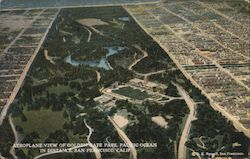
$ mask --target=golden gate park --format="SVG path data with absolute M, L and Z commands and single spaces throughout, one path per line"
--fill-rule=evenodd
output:
M 239 159 L 248 159 L 250 154 L 250 100 L 249 83 L 250 75 L 249 64 L 250 6 L 249 2 L 242 0 L 233 1 L 229 0 L 192 0 L 188 1 L 182 0 L 97 0 L 93 1 L 89 0 L 46 0 L 42 1 L 28 0 L 1 0 L 0 6 L 0 159 L 118 159 L 218 159 L 222 158 Z

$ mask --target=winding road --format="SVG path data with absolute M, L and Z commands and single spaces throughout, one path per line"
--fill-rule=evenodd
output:
M 181 135 L 178 147 L 178 159 L 186 159 L 186 155 L 187 151 L 185 144 L 188 139 L 191 126 L 191 122 L 195 119 L 196 112 L 195 108 L 196 104 L 188 94 L 182 87 L 177 84 L 173 83 L 173 85 L 175 85 L 179 93 L 183 98 L 188 106 L 188 107 L 190 110 L 190 111 L 189 115 L 187 119 Z
M 197 146 L 203 149 L 207 150 L 207 146 L 206 148 L 204 141 L 203 143 L 202 138 L 206 138 L 204 136 L 200 136 L 199 138 L 199 142 L 203 145 L 197 144 Z
M 199 158 L 197 159 L 202 159 L 199 153 L 190 148 L 190 149 L 192 152 L 192 156 L 197 156 Z
M 148 57 L 148 53 L 144 50 L 142 50 L 140 46 L 136 45 L 134 45 L 135 48 L 139 50 L 139 51 L 143 53 L 143 56 L 140 58 L 136 60 L 130 65 L 129 65 L 128 69 L 132 71 L 137 75 L 146 77 L 149 76 L 157 74 L 166 72 L 166 70 L 161 70 L 153 72 L 147 73 L 140 73 L 134 70 L 133 69 L 134 66 L 139 62 L 145 58 Z
M 88 128 L 89 132 L 88 136 L 87 137 L 87 141 L 89 145 L 93 150 L 95 154 L 96 159 L 101 159 L 101 154 L 99 150 L 96 146 L 92 144 L 90 140 L 93 130 L 86 122 L 85 118 L 84 121 L 84 123 L 87 128 Z
M 101 77 L 101 75 L 99 71 L 95 71 L 96 73 L 97 83 L 100 81 Z
M 1 152 L 0 154 L 0 159 L 7 159 L 1 155 Z
M 97 159 L 101 159 L 101 154 L 97 147 L 90 142 L 90 138 L 92 134 L 93 131 L 91 127 L 87 124 L 85 119 L 84 118 L 84 123 L 87 128 L 88 128 L 89 132 L 88 136 L 87 137 L 88 144 L 93 150 L 95 154 L 96 158 Z M 43 157 L 55 154 L 63 153 L 65 152 L 59 151 L 55 151 L 51 152 L 45 153 L 39 155 L 35 157 L 34 158 L 34 159 L 38 159 Z M 81 145 L 79 146 L 75 146 L 67 149 L 68 151 L 72 151 L 72 150 L 81 148 L 86 147 L 85 145 Z
M 137 152 L 133 144 L 123 130 L 121 130 L 114 120 L 109 116 L 108 117 L 109 121 L 112 123 L 119 135 L 123 141 L 127 144 L 128 144 L 128 148 L 130 149 L 130 155 L 132 159 L 137 159 Z
M 92 36 L 92 32 L 86 27 L 84 25 L 84 27 L 89 33 L 88 37 L 87 42 L 90 42 Z
M 48 60 L 51 64 L 55 65 L 55 63 L 52 58 L 48 55 L 48 50 L 44 50 L 44 55 L 46 60 Z
M 130 70 L 135 71 L 132 69 L 133 67 L 134 66 L 143 59 L 147 57 L 148 57 L 148 53 L 146 51 L 142 50 L 140 46 L 136 45 L 134 45 L 134 47 L 143 53 L 143 57 L 140 58 L 134 61 L 128 68 Z

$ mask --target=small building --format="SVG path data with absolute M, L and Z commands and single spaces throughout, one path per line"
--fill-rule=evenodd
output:
M 101 104 L 106 104 L 110 102 L 115 98 L 113 97 L 105 94 L 103 95 L 102 95 L 98 97 L 94 98 L 94 101 L 99 102 Z
M 132 79 L 130 81 L 131 84 L 141 87 L 145 87 L 143 88 L 149 89 L 155 92 L 157 91 L 159 86 L 158 85 L 158 84 L 151 82 L 150 82 L 147 80 L 143 80 L 136 78 Z

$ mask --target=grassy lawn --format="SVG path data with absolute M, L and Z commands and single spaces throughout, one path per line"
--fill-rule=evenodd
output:
M 117 90 L 113 90 L 113 92 L 119 94 L 133 99 L 142 100 L 149 97 L 148 93 L 144 91 L 138 90 L 140 89 L 135 89 L 131 87 L 122 87 L 124 88 L 120 88 Z
M 59 85 L 57 86 L 52 86 L 48 88 L 48 91 L 50 94 L 55 93 L 56 95 L 60 95 L 61 93 L 68 92 L 70 91 L 75 92 L 75 90 L 72 90 L 69 86 Z
M 27 121 L 26 122 L 22 122 L 20 117 L 16 118 L 13 118 L 14 120 L 15 125 L 18 125 L 22 127 L 24 131 L 25 134 L 30 133 L 34 131 L 37 131 L 39 134 L 41 139 L 45 139 L 50 133 L 56 130 L 62 129 L 62 127 L 64 123 L 66 120 L 63 116 L 63 111 L 56 112 L 52 112 L 51 109 L 42 109 L 38 111 L 30 111 L 24 110 L 23 112 L 27 119 Z
M 68 134 L 69 140 L 71 143 L 77 143 L 81 142 L 82 143 L 86 143 L 87 141 L 87 136 L 86 138 L 87 135 L 86 134 L 80 135 L 76 134 L 75 136 L 72 131 L 70 131 L 66 134 Z

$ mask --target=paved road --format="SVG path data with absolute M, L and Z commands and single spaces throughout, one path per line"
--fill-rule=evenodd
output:
M 237 21 L 236 21 L 230 17 L 224 14 L 223 14 L 215 9 L 211 7 L 200 1 L 198 1 L 194 2 L 204 7 L 209 9 L 215 13 L 225 18 L 230 21 L 239 25 L 243 27 L 247 28 L 250 26 L 246 26 Z
M 191 25 L 198 30 L 199 30 L 200 33 L 207 37 L 215 42 L 223 48 L 229 50 L 234 53 L 237 54 L 239 55 L 237 56 L 241 56 L 244 57 L 244 58 L 249 60 L 249 57 L 241 53 L 234 50 L 227 46 L 226 46 L 220 42 L 211 35 L 207 33 L 203 30 L 198 27 L 195 23 L 189 20 L 183 16 L 180 15 L 174 12 L 169 10 L 168 8 L 164 7 L 163 8 L 164 10 L 173 15 L 180 18 Z M 196 47 L 195 45 L 194 47 Z
M 48 33 L 52 25 L 58 14 L 60 10 L 61 9 L 59 9 L 52 20 L 42 38 L 40 41 L 40 42 L 35 51 L 32 55 L 30 59 L 26 65 L 16 85 L 9 98 L 7 103 L 4 107 L 0 115 L 0 125 L 2 125 L 2 123 L 6 116 L 7 112 L 9 108 L 9 107 L 14 100 L 18 92 L 21 87 L 24 80 L 29 70 L 29 69 L 33 62 L 36 56 Z M 11 47 L 15 42 L 24 32 L 28 27 L 31 27 L 28 24 L 27 27 L 23 29 L 13 42 L 6 48 L 4 52 L 7 52 L 10 47 L 11 49 Z M 43 10 L 42 12 L 33 19 L 31 24 L 37 19 L 41 16 L 40 15 L 46 10 Z
M 137 152 L 133 144 L 123 130 L 121 130 L 117 124 L 113 120 L 109 115 L 108 118 L 115 128 L 121 138 L 125 143 L 129 145 L 128 148 L 130 149 L 130 153 L 132 154 L 130 154 L 132 159 L 137 159 Z
M 133 69 L 134 66 L 139 62 L 145 58 L 148 57 L 148 53 L 144 50 L 142 50 L 140 46 L 136 45 L 134 47 L 139 50 L 139 51 L 143 53 L 143 57 L 140 58 L 134 61 L 128 68 L 128 69 L 132 71 L 137 75 L 146 77 L 149 76 L 162 73 L 166 72 L 166 70 L 161 70 L 148 73 L 140 73 L 134 70 Z
M 238 78 L 233 75 L 230 71 L 222 67 L 217 60 L 215 60 L 202 52 L 200 49 L 196 48 L 196 46 L 192 44 L 187 41 L 182 37 L 181 36 L 176 34 L 176 36 L 177 36 L 184 41 L 190 45 L 198 51 L 197 53 L 203 57 L 204 57 L 210 61 L 216 66 L 224 73 L 228 75 L 233 79 L 240 85 L 245 88 L 246 88 L 249 92 L 250 88 Z M 242 56 L 249 60 L 249 57 L 237 52 L 226 46 L 225 46 L 216 40 L 217 39 L 212 38 L 212 36 L 207 34 L 202 30 L 194 25 L 192 24 L 194 23 L 190 21 L 182 16 L 179 15 L 173 12 L 166 8 L 163 8 L 163 9 L 172 14 L 182 19 L 188 23 L 192 25 L 197 29 L 203 34 L 205 35 L 203 36 L 208 36 L 209 38 L 213 40 L 217 43 L 224 48 L 229 50 L 237 54 L 239 54 L 239 56 Z
M 0 159 L 7 159 L 1 155 L 1 152 L 0 154 Z
M 87 128 L 88 128 L 89 132 L 88 136 L 87 137 L 87 141 L 89 145 L 93 150 L 95 154 L 96 159 L 101 159 L 101 154 L 99 150 L 96 146 L 92 144 L 90 140 L 93 130 L 86 122 L 85 118 L 84 121 L 84 123 Z
M 195 119 L 196 110 L 195 109 L 195 103 L 185 90 L 180 86 L 176 84 L 173 84 L 176 86 L 179 93 L 183 98 L 188 106 L 188 107 L 190 111 L 189 115 L 187 119 L 181 135 L 178 147 L 178 159 L 186 159 L 186 154 L 187 152 L 185 144 L 188 139 L 191 126 L 191 122 Z
M 55 154 L 64 153 L 61 151 L 55 151 L 51 152 L 45 153 L 39 155 L 33 158 L 35 159 L 44 158 L 42 157 L 49 156 Z M 89 144 L 93 144 L 90 142 L 90 138 L 92 134 L 92 128 L 88 125 L 87 124 L 84 118 L 84 122 L 86 126 L 89 130 L 89 135 L 88 133 L 87 139 Z M 84 145 L 82 146 L 77 146 L 66 149 L 70 151 L 71 151 L 75 149 L 83 148 L 83 147 L 85 148 L 86 146 Z M 101 159 L 101 154 L 98 153 L 99 150 L 95 152 L 96 158 L 97 159 Z
M 165 50 L 168 55 L 176 65 L 179 70 L 186 76 L 186 78 L 190 80 L 192 84 L 201 90 L 202 94 L 203 94 L 209 99 L 210 103 L 214 110 L 221 112 L 223 116 L 227 117 L 229 120 L 233 122 L 234 127 L 240 131 L 241 131 L 247 136 L 250 138 L 250 134 L 249 130 L 245 127 L 244 127 L 242 123 L 239 122 L 238 118 L 234 116 L 228 112 L 223 109 L 219 104 L 215 102 L 207 92 L 205 92 L 204 88 L 202 88 L 184 68 L 179 62 L 176 58 L 175 56 L 165 44 L 161 42 L 161 39 L 151 34 L 149 29 L 148 28 L 144 26 L 143 22 L 141 22 L 129 8 L 130 7 L 124 6 L 123 6 L 127 11 L 134 19 L 141 28 Z M 227 74 L 228 74 L 225 70 L 221 70 L 222 67 L 218 65 L 219 64 L 210 58 L 208 59 L 208 58 L 204 53 L 203 55 L 199 49 L 198 49 L 193 45 L 188 42 L 179 35 L 172 29 L 167 25 L 164 25 L 161 21 L 157 21 L 159 22 L 168 30 L 169 30 L 177 37 L 188 46 L 190 46 L 195 49 L 199 55 L 204 57 L 206 59 L 212 62 L 212 64 L 216 65 L 221 71 Z M 155 16 L 153 13 L 149 12 L 147 13 L 152 16 L 156 19 L 159 19 L 159 17 Z M 240 85 L 242 85 L 237 82 L 237 79 L 236 82 Z
M 15 126 L 13 122 L 12 117 L 10 114 L 8 118 L 9 122 L 9 123 L 11 127 L 12 131 L 14 134 L 15 139 L 15 143 L 14 143 L 10 150 L 10 154 L 16 159 L 18 158 L 16 155 L 15 151 L 14 146 L 14 144 L 18 143 L 19 143 L 18 133 L 17 132 Z
M 128 68 L 130 70 L 134 70 L 132 69 L 133 67 L 134 66 L 143 59 L 147 57 L 148 57 L 148 53 L 146 51 L 142 50 L 140 46 L 136 45 L 134 47 L 139 50 L 139 51 L 143 53 L 143 57 L 140 58 L 134 61 Z

